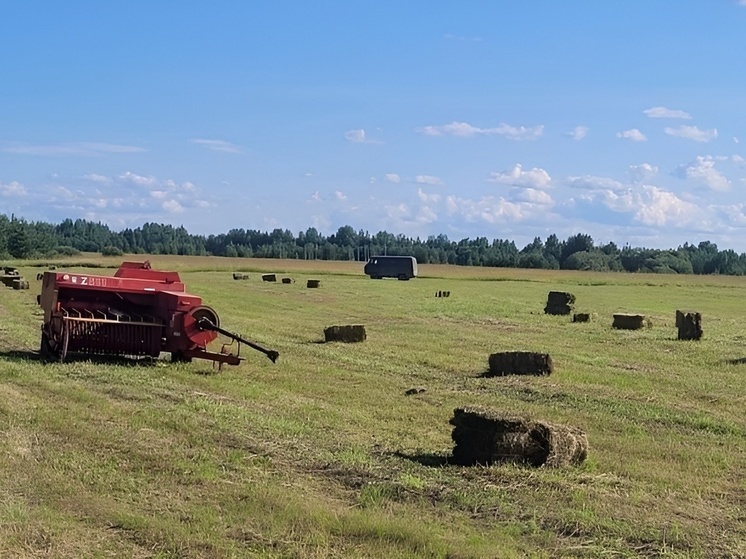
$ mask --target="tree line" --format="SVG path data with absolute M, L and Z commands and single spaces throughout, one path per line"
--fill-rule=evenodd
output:
M 539 236 L 520 250 L 512 240 L 477 238 L 454 241 L 442 234 L 423 239 L 381 231 L 374 234 L 345 225 L 327 237 L 312 227 L 295 234 L 286 229 L 275 229 L 270 232 L 254 230 L 233 229 L 225 233 L 206 236 L 189 234 L 185 228 L 147 222 L 141 227 L 114 232 L 106 224 L 79 219 L 66 219 L 58 224 L 28 221 L 0 214 L 0 258 L 47 258 L 93 251 L 115 256 L 126 253 L 145 254 L 201 255 L 319 260 L 347 260 L 364 261 L 375 255 L 413 255 L 418 262 L 472 266 L 694 274 L 746 275 L 746 253 L 739 254 L 732 250 L 719 250 L 716 244 L 706 241 L 665 250 L 633 247 L 626 245 L 620 248 L 613 242 L 596 245 L 590 235 L 580 233 L 561 240 L 553 234 L 542 240 Z

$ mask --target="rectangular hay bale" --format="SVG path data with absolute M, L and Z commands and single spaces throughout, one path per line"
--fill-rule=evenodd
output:
M 450 424 L 454 426 L 451 437 L 455 444 L 451 462 L 461 465 L 489 465 L 497 463 L 515 463 L 535 466 L 560 467 L 581 463 L 587 458 L 588 444 L 586 434 L 580 429 L 569 426 L 533 420 L 529 418 L 506 414 L 478 407 L 456 408 Z
M 645 320 L 645 316 L 636 314 L 613 314 L 613 320 L 612 327 L 616 329 L 637 330 L 643 327 Z
M 488 359 L 489 370 L 487 376 L 502 376 L 514 374 L 519 375 L 535 375 L 539 376 L 552 374 L 553 370 L 553 363 L 550 355 L 541 353 L 513 351 L 514 352 L 503 352 L 491 354 Z

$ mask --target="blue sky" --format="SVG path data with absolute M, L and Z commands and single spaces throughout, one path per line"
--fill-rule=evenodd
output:
M 329 235 L 342 226 L 423 237 L 443 233 L 453 240 L 478 237 L 513 239 L 520 248 L 537 236 L 589 233 L 598 242 L 665 248 L 709 239 L 722 247 L 746 252 L 746 0 L 541 0 L 430 2 L 387 1 L 127 1 L 29 1 L 0 4 L 0 213 L 56 223 L 68 217 L 105 222 L 116 230 L 154 222 L 185 226 L 193 234 L 221 233 L 233 228 L 300 231 L 312 226 Z

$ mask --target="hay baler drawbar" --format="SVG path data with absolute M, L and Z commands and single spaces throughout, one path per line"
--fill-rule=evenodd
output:
M 173 361 L 189 361 L 193 358 L 205 359 L 221 364 L 237 365 L 243 360 L 240 356 L 240 347 L 242 343 L 265 354 L 274 363 L 279 354 L 221 328 L 219 317 L 213 309 L 202 304 L 201 297 L 187 293 L 177 272 L 153 270 L 147 262 L 123 262 L 114 276 L 102 276 L 79 272 L 48 271 L 44 273 L 41 292 L 38 301 L 44 312 L 40 352 L 43 358 L 55 357 L 62 361 L 71 353 L 101 355 L 158 357 L 161 352 L 170 353 Z M 218 337 L 219 333 L 239 343 L 235 354 L 227 351 L 226 345 L 221 352 L 207 351 L 207 345 Z

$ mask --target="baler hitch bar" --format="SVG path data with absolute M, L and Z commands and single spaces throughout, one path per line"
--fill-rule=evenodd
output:
M 279 355 L 277 351 L 267 349 L 254 342 L 250 341 L 239 336 L 216 325 L 208 318 L 202 317 L 197 321 L 197 325 L 201 330 L 214 331 L 224 335 L 232 339 L 245 344 L 254 349 L 264 354 L 274 363 L 278 359 Z

